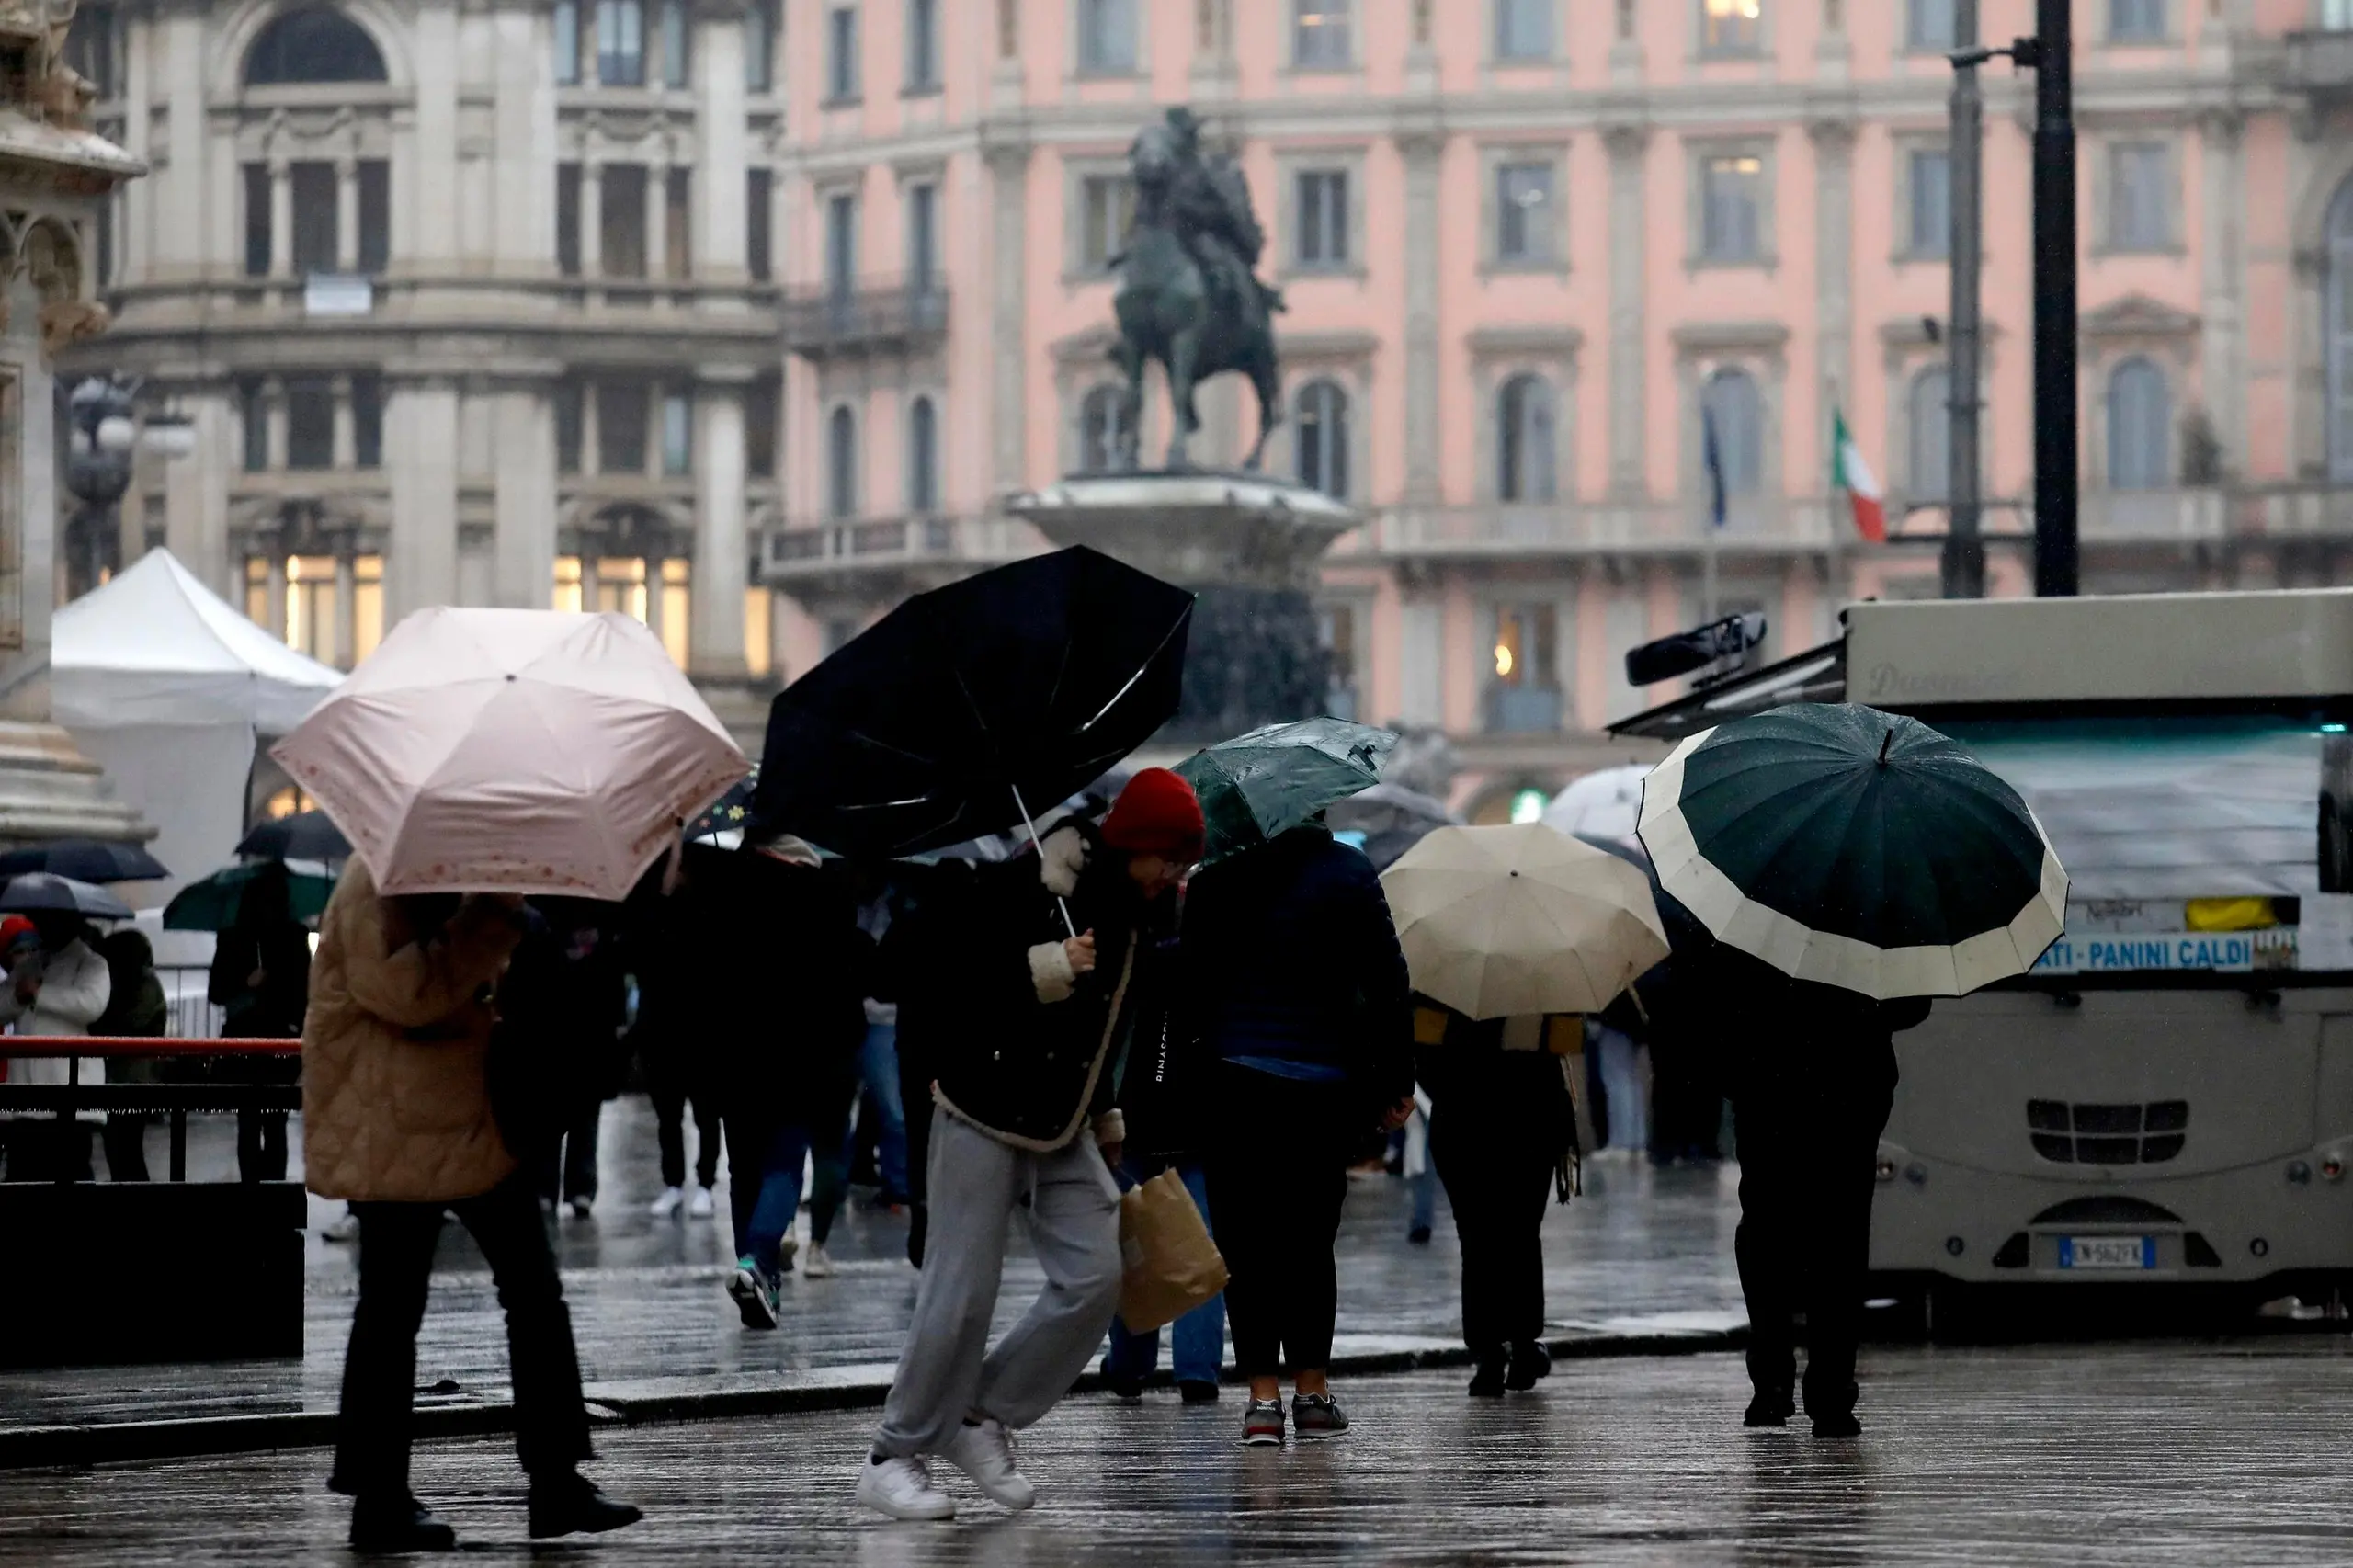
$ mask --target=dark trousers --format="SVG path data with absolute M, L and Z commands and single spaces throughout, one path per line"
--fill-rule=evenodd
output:
M 597 1192 L 597 1159 L 603 1100 L 594 1100 L 574 1109 L 552 1142 L 545 1142 L 534 1162 L 537 1166 L 535 1181 L 539 1196 L 549 1202 L 583 1197 L 593 1200 Z
M 91 1161 L 92 1125 L 76 1119 L 26 1117 L 0 1123 L 0 1131 L 5 1133 L 8 1158 L 7 1179 L 14 1182 L 77 1182 L 96 1179 Z
M 144 1150 L 144 1131 L 150 1118 L 139 1112 L 109 1112 L 101 1138 L 111 1182 L 148 1182 L 151 1178 Z
M 357 1496 L 405 1491 L 408 1482 L 416 1337 L 426 1301 L 432 1262 L 445 1209 L 467 1226 L 489 1264 L 506 1315 L 521 1465 L 534 1479 L 556 1477 L 590 1457 L 589 1433 L 572 1327 L 548 1236 L 530 1181 L 519 1174 L 481 1196 L 451 1203 L 354 1202 L 350 1208 L 358 1220 L 360 1287 L 346 1362 L 332 1490 Z
M 696 1179 L 702 1187 L 715 1187 L 722 1144 L 722 1119 L 714 1100 L 705 1094 L 692 1094 L 682 1082 L 661 1082 L 649 1087 L 656 1118 L 661 1176 L 665 1187 L 685 1187 L 688 1169 L 685 1148 L 685 1119 L 690 1105 L 697 1131 Z
M 1509 1346 L 1543 1338 L 1544 1281 L 1540 1230 L 1554 1187 L 1558 1162 L 1549 1158 L 1536 1132 L 1518 1133 L 1491 1119 L 1450 1111 L 1441 1103 L 1431 1119 L 1430 1154 L 1448 1194 L 1461 1244 L 1464 1341 L 1476 1356 L 1494 1355 Z
M 249 1182 L 286 1180 L 289 1165 L 287 1111 L 239 1111 L 237 1118 L 237 1154 L 240 1181 Z
M 1238 1369 L 1247 1378 L 1326 1369 L 1329 1366 L 1336 1306 L 1336 1239 L 1348 1180 L 1347 1167 L 1361 1129 L 1347 1085 L 1297 1081 L 1222 1063 L 1216 1077 L 1220 1140 L 1206 1162 L 1211 1223 L 1230 1274 L 1225 1298 Z
M 1855 1370 L 1867 1271 L 1878 1143 L 1892 1110 L 1893 1085 L 1870 1073 L 1843 1077 L 1824 1074 L 1820 1082 L 1747 1086 L 1733 1101 L 1742 1176 L 1736 1258 L 1751 1324 L 1747 1366 L 1756 1390 L 1787 1392 L 1795 1389 L 1796 1317 L 1804 1314 L 1809 1354 L 1804 1381 L 1805 1412 L 1814 1419 L 1852 1415 L 1859 1396 Z

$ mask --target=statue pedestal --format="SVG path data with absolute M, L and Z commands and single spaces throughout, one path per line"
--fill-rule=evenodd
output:
M 1320 558 L 1336 538 L 1361 525 L 1360 514 L 1322 492 L 1260 474 L 1191 471 L 1073 476 L 1007 502 L 1006 511 L 1029 523 L 1059 548 L 1084 544 L 1199 595 L 1187 660 L 1184 706 L 1167 733 L 1172 740 L 1217 740 L 1261 724 L 1311 717 L 1324 710 L 1331 682 L 1312 600 Z
M 145 842 L 155 835 L 134 808 L 112 797 L 98 766 L 81 755 L 66 731 L 51 723 L 0 722 L 0 846 L 65 837 L 85 837 L 113 842 Z

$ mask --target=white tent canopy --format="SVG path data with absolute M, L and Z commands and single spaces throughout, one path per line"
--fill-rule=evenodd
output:
M 343 678 L 340 673 L 284 645 L 217 597 L 165 551 L 155 549 L 97 591 L 57 609 L 52 631 L 51 693 L 53 717 L 160 832 L 153 849 L 180 881 L 199 878 L 229 860 L 243 832 L 256 738 L 281 735 L 295 726 Z

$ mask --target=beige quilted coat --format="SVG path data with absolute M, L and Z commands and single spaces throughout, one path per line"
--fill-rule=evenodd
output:
M 498 905 L 470 898 L 431 942 L 419 946 L 400 900 L 379 897 L 366 867 L 356 858 L 348 863 L 326 910 L 312 972 L 302 1051 L 304 1164 L 308 1188 L 326 1198 L 360 1200 L 449 1201 L 486 1192 L 517 1168 L 494 1120 L 484 1063 L 494 1015 L 489 997 L 521 935 L 518 926 Z

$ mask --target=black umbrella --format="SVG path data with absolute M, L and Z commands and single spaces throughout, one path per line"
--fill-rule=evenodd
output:
M 767 828 L 792 833 L 844 855 L 874 859 L 900 858 L 1007 830 L 1094 782 L 1176 713 L 1193 596 L 1091 550 L 1075 548 L 1007 565 L 911 598 L 781 692 L 773 703 L 751 815 Z
M 35 845 L 0 854 L 0 879 L 32 872 L 46 872 L 85 882 L 98 884 L 165 879 L 172 873 L 141 845 L 70 837 Z
M 72 913 L 97 919 L 124 920 L 132 918 L 133 911 L 103 888 L 47 872 L 28 872 L 11 879 L 0 892 L 0 914 Z
M 313 809 L 267 821 L 251 830 L 235 850 L 241 856 L 256 858 L 339 861 L 352 858 L 351 845 L 324 812 Z

